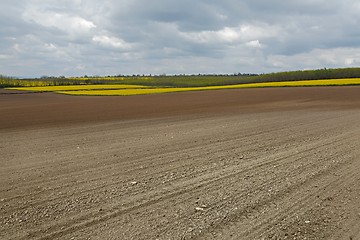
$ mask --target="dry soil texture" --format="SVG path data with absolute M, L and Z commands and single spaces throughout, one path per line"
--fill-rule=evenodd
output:
M 0 91 L 0 239 L 360 239 L 360 87 L 325 87 L 313 88 L 252 89 L 183 93 L 127 97 L 78 97 L 39 93 L 35 94 Z

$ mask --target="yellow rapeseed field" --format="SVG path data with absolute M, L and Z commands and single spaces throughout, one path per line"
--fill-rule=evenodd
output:
M 239 84 L 233 85 L 215 86 L 199 87 L 153 87 L 138 85 L 82 85 L 60 86 L 34 87 L 27 87 L 9 88 L 15 90 L 38 91 L 46 92 L 46 91 L 72 95 L 80 95 L 103 96 L 123 96 L 147 94 L 153 94 L 177 92 L 192 91 L 217 90 L 222 89 L 256 88 L 269 87 L 288 87 L 311 86 L 333 86 L 356 85 L 360 85 L 360 78 L 354 78 L 350 79 L 311 80 L 297 81 L 270 82 L 260 83 Z
M 243 84 L 220 86 L 197 87 L 181 88 L 155 88 L 141 89 L 137 88 L 129 89 L 122 89 L 102 90 L 68 91 L 61 91 L 57 93 L 75 95 L 81 95 L 104 96 L 124 96 L 135 95 L 148 94 L 169 93 L 173 92 L 196 91 L 213 90 L 228 89 L 249 88 L 272 87 L 288 87 L 311 86 L 327 86 L 360 85 L 360 79 L 332 79 L 330 80 L 317 80 L 295 81 L 276 82 L 258 83 Z
M 352 78 L 348 79 L 334 79 L 316 80 L 312 80 L 294 81 L 274 82 L 260 83 L 258 83 L 244 84 L 248 87 L 288 87 L 309 86 L 334 86 L 355 85 L 360 85 L 360 78 Z
M 134 89 L 123 89 L 101 90 L 96 90 L 74 91 L 57 91 L 57 93 L 73 95 L 83 95 L 102 96 L 124 96 L 135 95 L 152 94 L 167 93 L 184 91 L 188 91 L 201 90 L 198 88 L 146 88 L 136 88 Z
M 144 88 L 148 88 L 147 86 L 137 85 L 70 85 L 66 86 L 54 86 L 34 87 L 16 87 L 8 88 L 6 89 L 25 91 L 31 91 L 48 92 L 69 91 L 82 91 L 101 90 L 122 89 L 130 89 L 134 88 L 138 89 Z
M 36 80 L 32 81 L 28 80 L 23 80 L 15 79 L 17 80 L 11 79 L 0 79 L 0 87 L 1 85 L 18 86 L 28 87 L 43 86 L 49 86 L 50 83 L 47 81 Z

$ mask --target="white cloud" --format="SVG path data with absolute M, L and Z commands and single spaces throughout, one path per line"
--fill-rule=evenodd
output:
M 237 42 L 237 43 L 254 41 L 254 39 L 263 39 L 267 38 L 276 37 L 280 30 L 279 27 L 273 26 L 267 24 L 261 23 L 259 24 L 243 24 L 237 27 L 225 27 L 219 30 L 215 31 L 186 32 L 181 32 L 180 35 L 186 39 L 193 42 L 198 43 L 230 43 Z
M 0 54 L 0 60 L 3 59 L 4 60 L 12 58 L 12 56 L 10 55 Z
M 228 19 L 228 16 L 225 15 L 220 13 L 215 13 L 216 18 L 223 21 Z
M 17 43 L 13 45 L 13 48 L 16 52 L 21 53 L 22 51 L 22 46 L 19 44 Z
M 45 45 L 44 43 L 44 48 L 50 51 L 58 50 L 57 49 L 57 48 L 54 44 L 50 43 L 46 43 Z
M 296 69 L 296 67 L 300 69 L 310 69 L 326 67 L 357 67 L 360 63 L 360 48 L 331 48 L 329 49 L 315 49 L 309 52 L 301 53 L 289 56 L 283 55 L 273 55 L 268 57 L 268 63 L 276 67 L 284 69 Z
M 70 16 L 66 14 L 62 13 L 52 12 L 40 12 L 40 10 L 31 10 L 24 13 L 23 17 L 26 21 L 30 22 L 32 21 L 40 25 L 51 28 L 56 28 L 62 31 L 67 32 L 73 34 L 78 34 L 82 33 L 87 32 L 97 27 L 93 22 L 78 16 Z
M 317 49 L 311 52 L 316 56 L 318 56 L 318 59 L 326 64 L 333 65 L 333 66 L 337 65 L 346 66 L 355 66 L 360 63 L 360 48 L 336 48 L 332 49 Z
M 248 46 L 254 48 L 262 48 L 262 45 L 259 40 L 252 40 L 254 41 L 250 41 L 245 44 Z
M 94 42 L 99 44 L 105 47 L 109 47 L 126 50 L 126 49 L 130 49 L 130 44 L 127 43 L 123 40 L 115 37 L 111 37 L 104 35 L 97 35 L 92 38 L 92 39 Z

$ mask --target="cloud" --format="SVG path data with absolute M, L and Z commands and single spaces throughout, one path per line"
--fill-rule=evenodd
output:
M 262 48 L 262 45 L 259 40 L 252 40 L 254 41 L 247 42 L 246 45 L 253 48 Z
M 292 1 L 274 0 L 270 1 L 254 0 L 237 1 L 233 0 L 218 1 L 208 0 L 191 1 L 155 0 L 151 1 L 139 0 L 104 1 L 86 0 L 16 0 L 3 0 L 0 4 L 0 45 L 0 74 L 24 76 L 59 75 L 73 76 L 80 75 L 136 74 L 189 73 L 218 73 L 253 72 L 257 73 L 308 68 L 337 67 L 358 66 L 360 59 L 360 32 L 358 28 L 360 21 L 360 2 L 353 0 L 334 1 L 316 0 Z
M 106 47 L 110 47 L 120 49 L 130 49 L 130 45 L 123 40 L 115 37 L 111 37 L 104 35 L 96 35 L 91 39 L 95 42 L 101 45 Z
M 51 12 L 52 11 L 46 12 L 42 12 L 39 10 L 33 10 L 23 13 L 23 19 L 28 22 L 37 24 L 37 25 L 45 27 L 49 31 L 54 30 L 58 30 L 72 38 L 81 37 L 85 34 L 88 34 L 92 30 L 96 28 L 96 25 L 91 21 L 83 18 L 79 16 L 71 16 L 67 14 L 63 13 Z
M 0 59 L 7 60 L 5 59 L 10 59 L 11 57 L 11 56 L 3 54 L 0 54 Z
M 360 63 L 360 48 L 332 48 L 328 49 L 315 49 L 308 52 L 301 53 L 290 56 L 282 55 L 273 55 L 268 58 L 268 63 L 271 64 L 275 67 L 282 69 L 286 69 L 296 64 L 299 69 L 308 69 L 328 67 L 330 68 L 343 67 L 358 67 Z
M 273 26 L 269 26 L 265 24 L 243 24 L 237 27 L 225 27 L 217 31 L 186 32 L 182 33 L 181 32 L 181 36 L 190 41 L 197 43 L 210 43 L 214 42 L 219 43 L 223 42 L 224 43 L 255 41 L 257 39 L 274 37 L 278 35 L 279 29 Z

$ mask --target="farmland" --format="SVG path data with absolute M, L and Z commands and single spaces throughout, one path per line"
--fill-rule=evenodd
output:
M 43 92 L 64 92 L 71 91 L 69 92 L 76 91 L 87 91 L 102 90 L 106 91 L 107 90 L 131 89 L 140 89 L 149 88 L 148 86 L 134 85 L 67 85 L 65 86 L 53 86 L 33 87 L 17 87 L 7 88 L 10 90 L 26 91 Z
M 50 77 L 39 79 L 17 79 L 6 77 L 0 77 L 0 88 L 4 88 L 13 90 L 39 92 L 51 92 L 70 95 L 105 96 L 123 96 L 149 94 L 166 93 L 190 91 L 199 91 L 246 88 L 283 87 L 328 86 L 337 86 L 360 85 L 360 69 L 355 68 L 349 69 L 326 69 L 265 74 L 258 75 L 254 74 L 214 75 L 190 75 L 168 76 L 140 76 L 94 77 L 60 78 Z
M 26 79 L 1 78 L 0 83 L 0 239 L 356 239 L 360 238 L 358 223 L 360 219 L 360 180 L 359 175 L 360 161 L 360 81 L 358 69 L 304 71 L 261 75 L 193 76 L 136 76 Z
M 111 76 L 103 77 L 97 76 L 87 77 L 71 77 L 67 78 L 63 77 L 47 77 L 27 79 L 19 79 L 0 75 L 0 88 L 11 87 L 35 87 L 54 86 L 77 85 L 118 84 L 139 85 L 162 87 L 195 87 L 218 86 L 252 83 L 280 82 L 287 81 L 301 81 L 308 80 L 331 79 L 339 79 L 360 78 L 360 68 L 340 68 L 338 69 L 329 69 L 307 70 L 300 71 L 282 72 L 262 74 L 253 74 L 239 73 L 231 75 L 205 75 L 194 75 L 150 76 L 142 76 L 138 75 L 128 76 Z
M 174 88 L 175 87 L 162 88 L 158 87 L 146 88 L 144 86 L 140 86 L 129 88 L 122 88 L 116 89 L 116 88 L 97 90 L 85 90 L 79 91 L 79 89 L 75 91 L 68 90 L 66 91 L 58 91 L 52 87 L 46 88 L 58 93 L 72 95 L 81 95 L 104 96 L 123 96 L 136 95 L 149 94 L 170 93 L 175 92 L 198 91 L 216 90 L 227 89 L 254 88 L 275 87 L 299 87 L 322 86 L 341 86 L 356 85 L 360 85 L 360 78 L 354 78 L 352 79 L 342 79 L 320 80 L 294 81 L 275 82 L 255 83 L 243 84 L 231 85 L 219 86 L 197 87 L 190 87 L 186 88 L 182 87 Z M 24 90 L 33 90 L 35 89 L 28 88 Z M 134 86 L 133 84 L 128 86 Z
M 295 81 L 271 82 L 253 83 L 230 85 L 199 87 L 158 87 L 153 87 L 141 85 L 117 85 L 113 84 L 107 85 L 81 85 L 59 86 L 31 87 L 17 87 L 9 88 L 10 90 L 48 92 L 52 92 L 71 95 L 81 95 L 104 96 L 123 96 L 136 95 L 149 94 L 170 93 L 174 92 L 197 91 L 228 89 L 249 88 L 278 87 L 289 87 L 324 86 L 337 86 L 360 85 L 360 78 L 351 78 L 349 79 L 333 79 L 317 80 Z
M 0 165 L 0 239 L 287 239 L 358 239 L 360 235 L 358 226 L 360 209 L 360 179 L 358 173 L 360 169 L 360 131 L 360 86 L 333 86 L 329 87 L 307 87 L 228 89 L 219 89 L 215 91 L 193 91 L 168 94 L 154 94 L 125 97 L 71 96 L 46 92 L 38 94 L 0 89 Z

